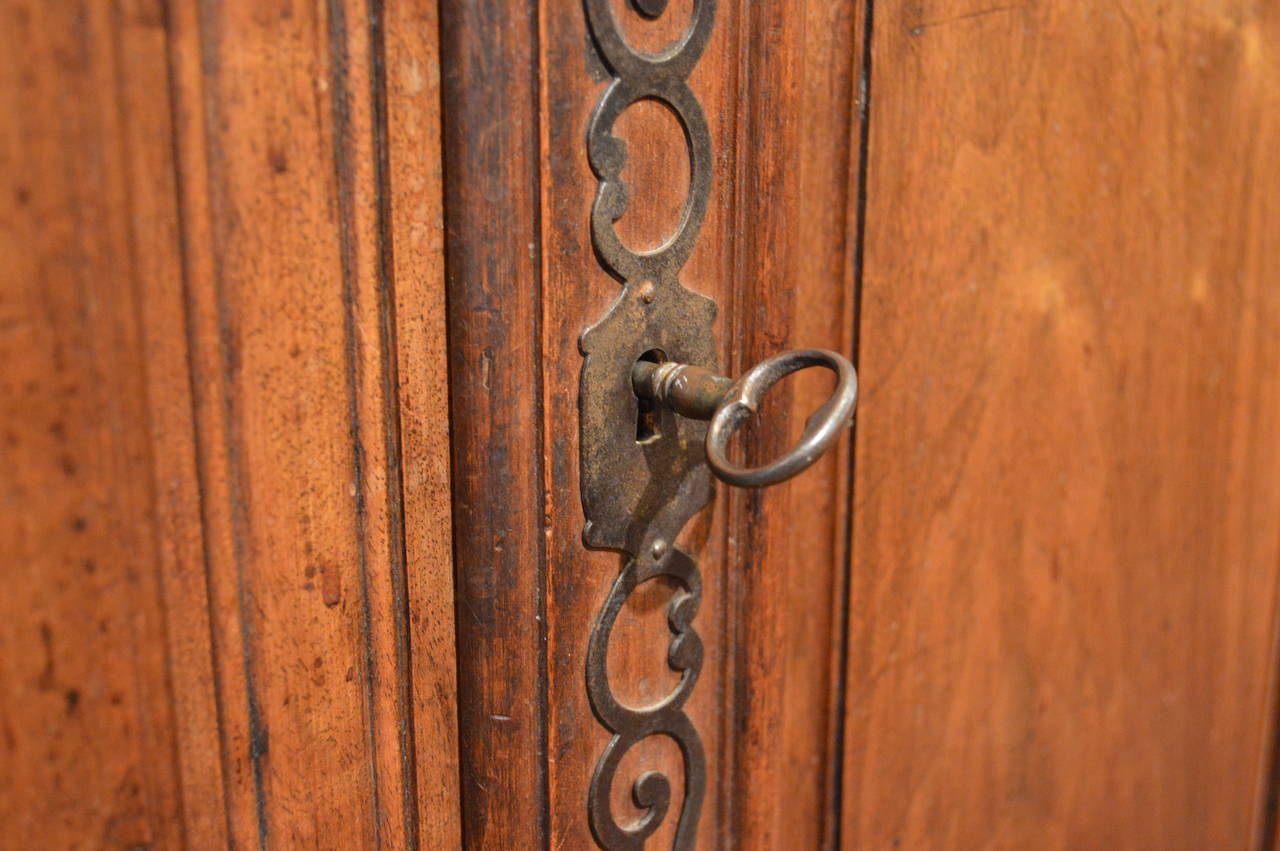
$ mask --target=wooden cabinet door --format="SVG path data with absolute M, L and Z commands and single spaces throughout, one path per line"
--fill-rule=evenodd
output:
M 0 2 L 0 494 L 5 583 L 0 599 L 0 846 L 6 848 L 978 848 L 1231 848 L 1275 845 L 1276 582 L 1280 567 L 1280 186 L 1280 15 L 1257 2 L 976 4 L 922 0 L 327 0 Z M 678 688 L 691 631 L 702 646 L 697 678 L 682 709 L 701 755 L 691 772 L 687 733 L 626 739 L 612 784 L 593 782 L 614 736 L 587 686 L 589 644 L 629 557 L 585 545 L 580 419 L 583 333 L 631 289 L 592 236 L 602 179 L 587 130 L 611 87 L 633 85 L 627 63 L 677 58 L 696 43 L 672 86 L 625 108 L 612 127 L 625 199 L 608 224 L 632 251 L 660 251 L 696 202 L 706 209 L 677 274 L 681 286 L 716 302 L 715 359 L 730 377 L 787 348 L 826 347 L 857 364 L 862 396 L 853 433 L 798 478 L 760 491 L 721 486 L 675 541 L 697 563 L 697 588 L 657 578 L 626 594 L 603 659 L 609 691 L 626 706 L 650 706 Z M 831 389 L 808 370 L 779 385 L 739 441 L 752 464 L 779 454 Z M 591 820 L 603 797 L 615 828 L 645 835 L 625 843 Z

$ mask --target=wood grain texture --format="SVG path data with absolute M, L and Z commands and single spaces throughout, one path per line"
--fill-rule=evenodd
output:
M 1280 537 L 1280 294 L 1275 284 L 1280 238 L 1280 15 L 1274 7 L 1242 2 L 1085 6 L 1057 1 L 1003 8 L 967 3 L 875 4 L 870 110 L 870 152 L 860 356 L 864 393 L 859 412 L 843 840 L 855 847 L 1222 848 L 1247 846 L 1255 826 L 1265 727 Z
M 825 347 L 853 356 L 853 242 L 859 157 L 856 88 L 863 24 L 861 4 L 812 1 L 806 3 L 764 2 L 743 5 L 736 149 L 733 303 L 725 331 L 733 341 L 735 375 L 766 357 L 792 348 Z M 752 492 L 723 488 L 731 518 L 729 559 L 734 591 L 731 638 L 735 721 L 731 837 L 743 848 L 833 847 L 835 843 L 839 671 L 843 607 L 848 471 L 847 443 L 842 442 L 810 470 L 784 484 Z M 776 389 L 740 442 L 750 463 L 763 463 L 795 444 L 809 415 L 824 402 L 833 384 L 828 374 L 815 370 L 799 374 Z
M 394 284 L 394 373 L 385 376 L 399 391 L 389 395 L 399 406 L 401 483 L 412 662 L 412 704 L 419 846 L 425 849 L 458 848 L 461 841 L 454 608 L 446 314 L 444 276 L 438 8 L 434 0 L 386 4 L 379 19 L 384 81 L 375 83 L 375 101 L 385 91 L 382 118 L 375 117 L 385 134 L 382 227 L 390 231 L 390 257 L 383 255 L 383 280 Z
M 228 839 L 207 582 L 204 569 L 204 543 L 194 437 L 193 404 L 182 269 L 182 254 L 170 88 L 166 20 L 162 5 L 146 0 L 120 3 L 115 18 L 118 29 L 118 85 L 120 93 L 125 174 L 129 185 L 127 204 L 132 230 L 129 259 L 133 269 L 143 354 L 153 487 L 154 515 L 136 517 L 133 522 L 146 529 L 150 518 L 158 556 L 168 655 L 167 672 L 177 739 L 176 752 L 181 809 L 177 825 L 184 847 L 224 848 Z
M 511 844 L 590 847 L 584 796 L 607 735 L 591 714 L 582 680 L 586 640 L 619 564 L 618 555 L 583 548 L 577 457 L 578 334 L 602 314 L 619 290 L 592 255 L 587 217 L 597 184 L 586 163 L 583 133 L 609 74 L 592 50 L 580 4 L 447 4 L 442 11 L 447 243 L 459 600 L 461 742 L 466 845 Z M 790 343 L 851 349 L 852 280 L 848 260 L 854 49 L 862 18 L 843 4 L 815 2 L 802 7 L 776 3 L 752 15 L 748 32 L 741 6 L 723 3 L 711 44 L 690 80 L 708 116 L 716 152 L 715 189 L 703 236 L 682 276 L 688 286 L 722 300 L 722 362 L 736 365 Z M 807 484 L 774 499 L 787 510 L 800 503 L 820 510 L 797 524 L 773 523 L 767 555 L 739 546 L 737 561 L 728 556 L 727 500 L 692 523 L 685 540 L 703 563 L 704 596 L 697 623 L 709 657 L 689 708 L 707 748 L 712 785 L 700 827 L 702 844 L 782 845 L 792 840 L 815 845 L 832 830 L 835 727 L 833 689 L 844 527 L 842 490 L 848 462 L 836 456 L 811 473 Z M 633 202 L 617 227 L 636 246 L 655 246 L 670 232 L 687 190 L 688 159 L 673 118 L 655 104 L 637 104 L 617 125 L 628 146 L 627 180 Z M 672 589 L 657 584 L 634 595 L 615 632 L 608 665 L 617 691 L 630 701 L 651 702 L 670 690 L 672 675 L 663 662 L 669 635 L 662 613 Z M 666 769 L 680 799 L 683 780 L 677 751 L 658 738 L 633 749 L 612 796 L 621 813 L 636 813 L 626 787 L 643 769 Z M 645 23 L 619 1 L 613 7 L 637 47 L 658 51 L 688 25 L 691 3 L 675 2 L 657 22 Z M 826 386 L 805 380 L 758 433 L 779 447 L 783 436 L 794 435 Z M 748 559 L 761 577 L 750 598 L 774 611 L 757 630 L 742 630 L 752 649 L 735 655 L 740 625 L 728 618 L 757 619 L 759 612 L 733 603 Z M 734 310 L 748 316 L 770 302 L 770 338 L 741 345 Z M 769 697 L 769 705 L 735 705 L 729 678 L 742 672 Z M 734 774 L 739 759 L 793 772 L 756 786 Z M 763 152 L 741 157 L 744 111 L 756 116 Z M 779 734 L 740 749 L 734 738 L 748 721 L 761 730 L 777 722 Z M 763 277 L 751 264 L 769 259 L 775 236 L 792 247 Z M 766 656 L 776 667 L 739 671 L 745 661 Z M 675 814 L 651 842 L 670 843 Z M 761 166 L 768 172 L 741 189 L 740 179 Z M 793 303 L 821 305 L 800 319 Z M 740 239 L 734 233 L 747 223 L 761 233 Z M 786 50 L 769 40 L 782 23 Z
M 0 535 L 5 581 L 0 603 L 0 835 L 13 847 L 122 847 L 153 843 L 174 847 L 182 842 L 175 721 L 167 672 L 160 555 L 149 521 L 155 505 L 155 470 L 150 446 L 137 281 L 131 263 L 135 222 L 122 215 L 129 193 L 120 86 L 120 47 L 134 41 L 107 8 L 10 2 L 0 5 L 0 194 L 0 249 L 6 261 L 0 276 L 0 436 Z M 129 71 L 148 62 L 137 56 Z
M 397 39 L 388 44 L 379 3 L 346 2 L 301 9 L 290 3 L 166 4 L 144 0 L 111 4 L 0 2 L 6 71 L 0 83 L 0 183 L 7 199 L 0 234 L 9 263 L 1 280 L 5 379 L 2 548 L 12 561 L 0 635 L 3 680 L 0 842 L 30 847 L 454 846 L 459 833 L 446 375 L 435 6 L 396 4 Z
M 458 705 L 464 847 L 475 849 L 541 847 L 547 842 L 546 741 L 546 690 L 543 601 L 545 583 L 544 498 L 540 404 L 540 284 L 538 224 L 538 119 L 536 93 L 536 3 L 522 2 L 444 0 L 440 3 L 446 279 L 448 296 L 450 408 L 453 439 L 454 531 L 457 591 Z
M 421 621 L 421 606 L 436 612 L 448 597 L 443 563 L 423 566 L 436 581 L 408 586 L 396 343 L 394 274 L 415 269 L 393 263 L 390 231 L 395 213 L 382 107 L 381 42 L 364 3 L 334 4 L 302 10 L 281 1 L 178 9 L 172 27 L 186 244 L 197 420 L 231 827 L 238 842 L 415 845 L 421 831 L 451 833 L 447 807 L 424 829 L 415 795 L 416 755 L 445 768 L 453 763 L 450 738 L 415 740 L 411 644 L 431 649 L 432 682 L 448 681 L 450 620 Z M 413 519 L 414 557 L 440 557 L 449 537 L 438 512 Z M 406 297 L 406 315 L 440 332 L 440 315 L 415 316 L 415 302 L 439 304 L 437 294 Z M 423 377 L 423 396 L 440 399 L 444 381 L 438 372 Z M 439 287 L 438 261 L 408 286 Z M 423 706 L 433 730 L 450 711 Z M 436 477 L 446 444 L 442 434 L 434 444 Z M 400 199 L 418 208 L 422 187 Z

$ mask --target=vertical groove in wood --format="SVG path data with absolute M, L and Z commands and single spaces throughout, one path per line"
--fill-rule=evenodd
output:
M 424 849 L 458 848 L 461 842 L 455 629 L 449 410 L 444 270 L 438 8 L 434 1 L 385 3 L 370 0 L 378 46 L 374 53 L 381 81 L 375 99 L 376 129 L 384 135 L 377 159 L 382 172 L 381 276 L 388 338 L 387 398 L 394 403 L 402 519 L 402 578 L 405 666 L 412 669 L 405 716 L 410 726 L 404 733 L 414 776 L 406 775 L 406 808 L 413 807 L 417 843 Z
M 445 250 L 449 327 L 449 382 L 453 445 L 454 529 L 457 595 L 459 739 L 462 770 L 463 838 L 466 848 L 539 847 L 547 845 L 546 660 L 542 618 L 545 572 L 541 407 L 539 231 L 539 138 L 536 3 L 443 1 L 441 5 Z
M 132 222 L 131 261 L 137 281 L 139 326 L 142 330 L 155 492 L 154 533 L 159 554 L 168 652 L 168 676 L 177 728 L 175 749 L 183 808 L 179 827 L 186 847 L 220 847 L 229 839 L 224 815 L 225 773 L 219 754 L 220 727 L 205 568 L 205 549 L 196 466 L 188 330 L 183 291 L 184 252 L 179 214 L 180 182 L 174 140 L 173 83 L 169 61 L 169 15 L 160 5 L 137 0 L 117 8 L 122 64 L 119 87 L 127 152 L 124 171 L 132 188 L 128 202 Z
M 227 468 L 216 463 L 218 435 L 225 431 L 225 394 L 220 381 L 218 341 L 224 338 L 216 302 L 206 298 L 220 276 L 221 244 L 215 244 L 214 211 L 222 191 L 214 178 L 216 151 L 212 150 L 210 125 L 218 119 L 217 99 L 207 91 L 205 70 L 216 61 L 214 34 L 208 23 L 208 5 L 178 4 L 170 9 L 170 60 L 179 190 L 185 308 L 191 376 L 196 467 L 205 544 L 204 555 L 210 612 L 213 659 L 229 843 L 263 846 L 266 829 L 255 771 L 242 756 L 251 741 L 243 646 L 244 632 L 239 625 L 242 608 L 235 592 L 232 514 L 218 508 L 230 504 Z
M 29 699 L 0 705 L 0 781 L 16 792 L 0 803 L 5 838 L 31 846 L 212 847 L 290 844 L 453 847 L 458 833 L 454 671 L 443 297 L 434 3 L 397 4 L 398 14 L 429 18 L 428 33 L 398 41 L 395 55 L 433 79 L 396 77 L 404 118 L 390 133 L 379 0 L 340 0 L 302 10 L 287 2 L 168 4 L 155 0 L 64 6 L 0 2 L 6 73 L 0 81 L 0 192 L 24 210 L 0 225 L 10 263 L 0 279 L 0 342 L 8 366 L 1 437 L 17 460 L 0 473 L 0 499 L 23 502 L 0 533 L 22 553 L 0 625 L 3 690 Z M 402 376 L 396 366 L 402 337 L 436 358 L 435 368 Z M 403 463 L 402 419 L 416 455 Z M 420 770 L 433 781 L 429 795 L 416 795 Z M 407 552 L 424 562 L 409 582 Z M 402 233 L 405 250 L 398 262 L 391 245 Z M 399 406 L 401 393 L 430 410 Z M 416 512 L 406 524 L 406 492 Z M 423 167 L 419 146 L 435 151 Z
M 246 801 L 242 765 L 234 753 L 235 742 L 244 741 L 242 705 L 231 704 L 241 670 L 233 662 L 239 643 L 232 643 L 225 619 L 234 604 L 218 574 L 217 565 L 224 564 L 229 545 L 224 515 L 212 509 L 213 496 L 225 488 L 224 477 L 208 463 L 215 432 L 220 429 L 221 408 L 211 398 L 217 389 L 207 385 L 210 333 L 217 334 L 207 314 L 202 314 L 196 293 L 210 285 L 218 252 L 209 252 L 212 235 L 207 123 L 210 104 L 204 92 L 203 67 L 207 36 L 202 26 L 204 11 L 195 4 L 178 4 L 168 9 L 168 66 L 170 111 L 173 124 L 177 206 L 182 265 L 181 281 L 191 406 L 193 461 L 202 533 L 202 556 L 206 598 L 210 604 L 208 621 L 213 686 L 218 724 L 220 771 L 227 843 L 249 844 L 252 803 Z
M 225 439 L 201 438 L 214 595 L 237 604 L 216 607 L 221 658 L 243 660 L 223 681 L 227 763 L 235 768 L 230 822 L 239 841 L 273 842 L 313 838 L 366 845 L 413 846 L 419 833 L 448 835 L 454 816 L 444 808 L 423 829 L 416 794 L 419 743 L 429 766 L 451 765 L 452 735 L 416 736 L 409 630 L 415 604 L 436 608 L 447 587 L 408 588 L 398 392 L 442 388 L 432 377 L 401 379 L 396 369 L 396 299 L 404 298 L 429 336 L 444 333 L 431 316 L 431 252 L 406 252 L 405 273 L 425 272 L 399 295 L 392 282 L 391 221 L 397 202 L 388 176 L 380 33 L 365 0 L 336 1 L 306 12 L 279 6 L 205 5 L 201 18 L 185 10 L 175 40 L 186 169 L 193 199 L 210 198 L 210 205 L 183 218 L 193 230 L 191 287 L 201 432 Z M 440 559 L 440 512 L 415 497 L 424 514 L 414 525 L 414 550 Z M 419 627 L 430 662 L 453 670 L 448 620 Z M 424 448 L 423 467 L 446 455 L 446 440 Z M 437 480 L 425 499 L 447 502 L 448 483 Z M 452 717 L 447 704 L 423 714 Z
M 202 379 L 213 386 L 209 407 L 219 411 L 208 438 L 207 462 L 216 465 L 223 487 L 206 504 L 208 514 L 225 519 L 226 541 L 225 558 L 227 599 L 231 604 L 220 611 L 234 613 L 235 649 L 229 667 L 238 669 L 239 681 L 229 697 L 236 715 L 243 717 L 243 745 L 230 751 L 236 763 L 247 757 L 250 785 L 246 784 L 252 803 L 253 833 L 236 837 L 247 844 L 252 835 L 261 851 L 265 851 L 271 838 L 263 763 L 269 743 L 255 678 L 246 581 L 246 519 L 245 470 L 241 460 L 240 439 L 243 429 L 235 402 L 239 367 L 239 341 L 233 325 L 227 290 L 226 269 L 235 217 L 229 210 L 233 202 L 232 173 L 216 135 L 230 125 L 226 114 L 236 106 L 222 91 L 220 54 L 224 43 L 218 24 L 204 16 L 207 9 L 216 18 L 221 9 L 202 2 L 200 22 L 200 58 L 206 116 L 202 128 L 209 175 L 203 191 L 209 205 L 211 269 L 208 292 L 196 294 L 206 300 L 211 321 L 202 335 L 202 345 L 209 349 Z
M 871 115 L 871 85 L 874 20 L 874 0 L 858 0 L 852 19 L 856 34 L 852 41 L 856 60 L 852 70 L 854 93 L 852 100 L 851 137 L 856 129 L 857 143 L 850 146 L 850 180 L 853 201 L 846 206 L 846 233 L 850 235 L 846 255 L 846 279 L 851 283 L 850 315 L 845 318 L 851 337 L 851 362 L 860 369 L 861 311 L 864 246 L 865 242 L 869 136 Z M 847 450 L 841 460 L 844 482 L 841 501 L 844 513 L 840 568 L 842 575 L 837 588 L 838 611 L 834 618 L 836 630 L 833 683 L 831 754 L 823 835 L 824 849 L 842 848 L 845 729 L 849 695 L 848 670 L 853 553 L 856 536 L 854 507 L 856 499 L 858 419 L 855 415 Z
M 379 368 L 387 490 L 387 527 L 390 540 L 388 559 L 396 677 L 396 724 L 400 753 L 401 805 L 403 809 L 405 846 L 417 849 L 421 834 L 418 809 L 417 742 L 412 695 L 414 691 L 407 568 L 407 536 L 404 512 L 404 475 L 396 323 L 396 303 L 392 185 L 390 177 L 387 100 L 385 15 L 382 0 L 368 0 L 371 135 L 376 205 L 376 242 Z M 442 742 L 429 737 L 425 741 L 428 763 L 437 760 L 440 744 L 453 744 L 448 738 Z M 441 285 L 441 281 L 424 275 L 419 286 L 424 290 Z M 450 821 L 450 815 L 441 813 L 434 820 L 443 823 Z M 448 505 L 448 490 L 436 496 Z M 436 326 L 437 335 L 444 335 L 443 323 Z M 448 635 L 454 631 L 449 623 Z
M 354 505 L 356 532 L 356 569 L 360 591 L 360 611 L 364 675 L 363 723 L 370 759 L 370 805 L 379 823 L 374 835 L 374 848 L 382 845 L 379 766 L 378 761 L 378 719 L 375 709 L 377 686 L 377 669 L 371 633 L 370 586 L 366 531 L 369 518 L 365 498 L 365 461 L 362 443 L 364 438 L 360 401 L 361 367 L 356 336 L 356 277 L 359 273 L 355 247 L 353 197 L 356 190 L 350 149 L 351 105 L 347 83 L 349 58 L 346 47 L 347 29 L 342 0 L 328 0 L 330 106 L 332 118 L 334 180 L 336 189 L 338 242 L 345 343 L 345 364 L 351 436 L 351 473 L 354 484 Z

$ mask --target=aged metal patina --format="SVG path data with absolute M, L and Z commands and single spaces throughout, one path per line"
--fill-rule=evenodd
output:
M 711 421 L 705 440 L 707 463 L 714 474 L 724 482 L 741 487 L 760 487 L 775 484 L 797 475 L 813 464 L 852 422 L 857 395 L 856 373 L 847 359 L 837 353 L 822 349 L 793 350 L 762 361 L 736 382 L 705 368 L 670 362 L 639 361 L 632 366 L 633 391 L 640 398 L 689 418 Z M 827 402 L 806 421 L 806 428 L 796 446 L 775 460 L 757 468 L 744 468 L 727 460 L 728 442 L 738 427 L 757 412 L 761 400 L 773 385 L 793 372 L 813 366 L 826 367 L 837 375 L 836 387 Z
M 588 158 L 599 183 L 590 221 L 593 245 L 604 268 L 623 283 L 622 293 L 605 316 L 580 336 L 584 358 L 580 402 L 581 474 L 588 546 L 622 550 L 630 556 L 615 582 L 596 621 L 588 644 L 586 682 L 593 711 L 613 736 L 599 760 L 588 793 L 589 822 L 597 842 L 606 849 L 640 849 L 665 818 L 671 804 L 671 781 L 660 772 L 644 772 L 631 785 L 634 802 L 648 811 L 637 823 L 624 827 L 613 814 L 609 795 L 623 755 L 637 742 L 651 735 L 666 735 L 677 741 L 684 760 L 683 790 L 674 848 L 693 848 L 706 785 L 706 763 L 702 742 L 684 709 L 702 667 L 702 644 L 692 624 L 701 598 L 701 579 L 694 558 L 671 544 L 686 522 L 710 500 L 712 489 L 703 447 L 707 424 L 661 409 L 653 411 L 655 439 L 641 442 L 635 438 L 640 401 L 631 390 L 631 366 L 646 354 L 715 370 L 714 302 L 683 287 L 677 277 L 698 238 L 710 196 L 713 163 L 709 131 L 701 108 L 686 81 L 707 43 L 715 16 L 715 0 L 695 0 L 691 23 L 682 38 L 659 56 L 639 53 L 629 46 L 607 0 L 586 0 L 585 7 L 592 40 L 613 78 L 594 111 L 587 133 Z M 611 133 L 616 119 L 632 104 L 643 99 L 657 100 L 671 109 L 684 129 L 691 169 L 689 193 L 677 232 L 657 250 L 638 252 L 627 248 L 613 228 L 628 204 L 627 188 L 619 176 L 626 157 L 625 144 Z M 667 655 L 669 664 L 683 675 L 674 691 L 658 703 L 644 707 L 625 706 L 616 699 L 606 675 L 607 647 L 616 617 L 636 586 L 662 575 L 680 585 L 667 613 L 673 636 Z M 632 9 L 650 18 L 663 14 L 666 0 L 632 0 Z

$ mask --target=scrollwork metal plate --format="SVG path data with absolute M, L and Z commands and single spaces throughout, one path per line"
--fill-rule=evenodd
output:
M 633 745 L 649 736 L 666 735 L 678 744 L 684 760 L 684 789 L 673 847 L 693 848 L 706 785 L 706 761 L 700 738 L 684 709 L 702 667 L 703 647 L 692 623 L 701 600 L 701 578 L 694 558 L 671 544 L 682 528 L 712 498 L 711 482 L 704 455 L 705 423 L 662 412 L 655 440 L 636 442 L 637 400 L 630 387 L 632 365 L 647 351 L 659 349 L 670 359 L 716 370 L 715 302 L 684 287 L 677 278 L 699 235 L 711 192 L 712 150 L 705 114 L 686 81 L 710 38 L 715 12 L 715 0 L 695 0 L 691 23 L 681 38 L 659 55 L 637 52 L 627 42 L 607 0 L 584 0 L 590 34 L 613 78 L 597 104 L 587 131 L 587 154 L 599 184 L 590 219 L 593 244 L 604 269 L 622 282 L 623 290 L 606 315 L 582 334 L 580 344 L 584 359 L 580 390 L 581 482 L 585 516 L 584 539 L 589 546 L 621 550 L 629 555 L 596 620 L 588 643 L 586 687 L 594 713 L 613 736 L 599 759 L 588 793 L 588 816 L 595 840 L 605 849 L 640 849 L 666 817 L 671 803 L 671 782 L 661 772 L 644 772 L 632 785 L 633 801 L 647 812 L 635 823 L 623 826 L 612 810 L 609 796 L 622 758 Z M 626 159 L 625 142 L 611 134 L 615 121 L 630 105 L 648 98 L 669 107 L 683 128 L 691 165 L 690 191 L 677 232 L 655 251 L 632 251 L 613 229 L 629 203 L 627 187 L 619 176 Z M 607 649 L 613 626 L 628 597 L 640 584 L 663 575 L 680 585 L 667 611 L 672 638 L 667 651 L 668 665 L 682 674 L 677 687 L 661 701 L 645 707 L 627 707 L 615 697 L 606 672 Z M 632 0 L 632 8 L 648 19 L 665 12 L 666 0 Z

